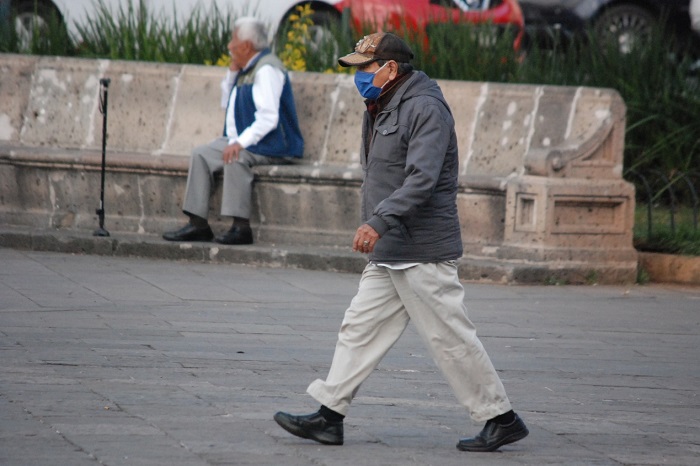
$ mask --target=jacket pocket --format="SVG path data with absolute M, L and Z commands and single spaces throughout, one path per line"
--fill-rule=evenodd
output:
M 409 230 L 405 224 L 401 223 L 399 227 L 401 234 L 406 242 L 413 243 L 413 238 Z
M 377 137 L 378 136 L 387 136 L 397 132 L 398 131 L 399 125 L 390 125 L 386 124 L 388 125 L 381 125 L 376 128 Z
M 395 161 L 401 159 L 400 155 L 405 151 L 402 146 L 400 132 L 399 133 L 400 125 L 380 125 L 375 130 L 370 155 L 370 159 L 373 157 L 385 160 Z

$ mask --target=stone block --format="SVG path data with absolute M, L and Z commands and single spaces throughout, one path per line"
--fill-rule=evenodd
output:
M 149 63 L 146 67 L 140 62 L 111 61 L 103 74 L 111 79 L 108 95 L 108 137 L 107 144 L 110 151 L 141 152 L 145 155 L 161 153 L 166 145 L 169 127 L 175 104 L 175 97 L 182 66 L 178 65 Z M 218 97 L 212 104 L 212 111 L 216 112 Z M 188 132 L 195 128 L 190 128 Z
M 0 63 L 0 101 L 0 141 L 18 142 L 20 136 L 19 132 L 23 121 L 24 113 L 28 103 L 34 69 L 39 58 L 34 56 L 18 55 L 6 55 Z
M 221 89 L 219 84 L 223 76 L 221 67 L 184 66 L 180 74 L 175 78 L 177 83 L 170 118 L 171 122 L 168 126 L 166 139 L 162 152 L 168 154 L 188 156 L 193 148 L 199 145 L 204 144 L 222 135 L 225 110 L 221 108 L 220 103 Z
M 42 57 L 37 63 L 33 73 L 28 105 L 24 114 L 24 119 L 21 129 L 21 142 L 30 146 L 73 148 L 83 148 L 98 147 L 101 140 L 101 125 L 96 127 L 97 121 L 101 69 L 106 62 L 95 60 L 86 60 L 57 57 Z
M 523 162 L 523 157 L 527 150 L 533 117 L 536 107 L 537 88 L 533 86 L 505 86 L 489 84 L 487 93 L 479 104 L 471 145 L 465 149 L 469 151 L 464 172 L 470 175 L 486 175 L 504 177 L 514 173 L 520 173 Z
M 469 190 L 464 192 L 459 192 L 457 200 L 463 241 L 466 254 L 484 255 L 484 251 L 503 243 L 505 219 L 505 192 L 498 194 Z
M 471 150 L 475 133 L 475 123 L 480 106 L 488 92 L 489 84 L 485 83 L 479 83 L 455 81 L 440 81 L 439 84 L 450 106 L 455 123 L 460 159 L 460 175 L 466 175 L 467 161 L 472 155 Z
M 517 250 L 522 251 L 523 259 L 555 260 L 630 260 L 637 256 L 631 243 L 634 217 L 634 187 L 623 180 L 557 179 L 525 176 L 511 180 L 507 186 L 505 227 L 503 244 L 511 253 Z
M 692 285 L 700 284 L 700 257 L 684 256 L 655 253 L 641 253 L 639 257 L 640 268 L 644 270 L 650 280 L 654 282 L 662 282 Z
M 359 191 L 357 186 L 344 187 L 290 183 L 257 182 L 256 187 L 256 203 L 261 233 L 261 241 L 277 243 L 290 242 L 294 244 L 328 246 L 351 243 L 355 231 L 360 222 L 359 211 Z
M 359 165 L 359 157 L 362 115 L 365 109 L 362 98 L 358 95 L 351 76 L 313 73 L 296 74 L 292 72 L 291 77 L 294 88 L 296 106 L 305 143 L 305 163 L 322 164 Z

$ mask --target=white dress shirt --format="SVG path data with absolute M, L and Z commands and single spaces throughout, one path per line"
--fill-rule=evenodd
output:
M 279 112 L 280 100 L 286 78 L 282 71 L 271 65 L 262 65 L 256 73 L 253 88 L 253 98 L 256 109 L 254 122 L 239 134 L 237 132 L 234 113 L 234 105 L 237 89 L 231 89 L 238 73 L 229 70 L 221 84 L 222 92 L 222 107 L 228 107 L 226 115 L 226 136 L 229 140 L 229 144 L 237 142 L 244 148 L 257 144 L 263 137 L 276 128 L 279 120 Z M 257 54 L 247 63 L 246 68 L 257 58 Z

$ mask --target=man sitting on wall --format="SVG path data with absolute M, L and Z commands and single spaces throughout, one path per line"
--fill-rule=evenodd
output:
M 228 48 L 232 61 L 231 68 L 224 83 L 228 95 L 223 136 L 192 150 L 183 210 L 189 218 L 188 224 L 178 230 L 164 233 L 163 238 L 169 241 L 211 241 L 214 235 L 208 223 L 209 202 L 215 174 L 223 171 L 223 189 L 221 215 L 233 217 L 232 228 L 214 240 L 223 244 L 252 244 L 253 238 L 250 220 L 253 174 L 251 168 L 256 165 L 287 163 L 292 158 L 303 157 L 303 140 L 299 127 L 291 85 L 283 63 L 269 51 L 266 26 L 257 19 L 247 17 L 236 20 Z

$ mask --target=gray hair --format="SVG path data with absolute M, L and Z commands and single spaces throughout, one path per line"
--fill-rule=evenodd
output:
M 402 75 L 410 72 L 414 70 L 414 66 L 410 63 L 397 62 L 398 67 L 397 72 L 398 75 Z M 382 66 L 388 62 L 390 60 L 384 60 L 380 59 L 375 61 L 378 63 L 381 67 Z
M 254 49 L 258 51 L 262 50 L 268 47 L 267 29 L 265 24 L 257 18 L 251 17 L 241 17 L 236 20 L 234 24 L 234 30 L 237 38 L 242 41 L 250 41 L 252 44 Z

